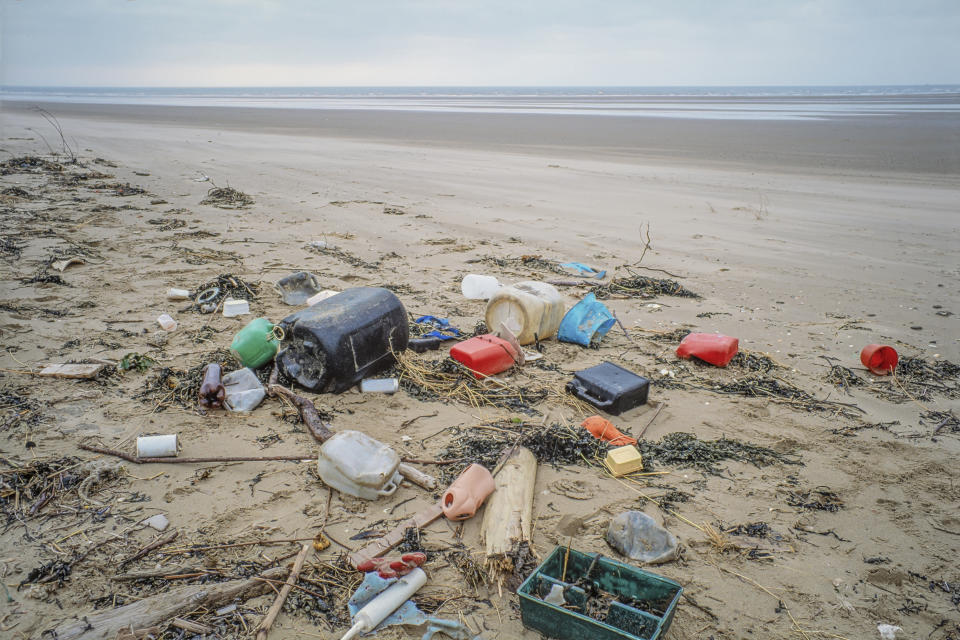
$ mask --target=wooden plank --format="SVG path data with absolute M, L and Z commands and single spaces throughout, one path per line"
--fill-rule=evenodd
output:
M 106 366 L 102 364 L 50 364 L 37 373 L 38 376 L 77 379 L 89 379 L 94 377 Z

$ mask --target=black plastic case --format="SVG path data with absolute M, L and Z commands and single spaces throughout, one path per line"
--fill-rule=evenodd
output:
M 597 408 L 612 415 L 618 415 L 635 407 L 646 404 L 649 390 L 649 380 L 610 362 L 604 362 L 596 366 L 575 372 L 573 380 L 567 383 L 566 387 L 568 391 Z

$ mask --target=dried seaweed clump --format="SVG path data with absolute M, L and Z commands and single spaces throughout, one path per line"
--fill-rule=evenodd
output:
M 199 203 L 202 205 L 210 205 L 224 209 L 239 209 L 248 207 L 254 203 L 254 199 L 247 194 L 231 187 L 213 187 L 207 191 L 207 196 Z
M 8 159 L 0 163 L 0 175 L 6 175 L 18 173 L 62 172 L 65 168 L 60 164 L 40 157 L 27 155 Z
M 685 288 L 675 280 L 653 278 L 634 273 L 628 269 L 629 277 L 615 279 L 609 283 L 594 286 L 591 290 L 598 299 L 606 299 L 612 296 L 618 296 L 638 298 L 650 298 L 660 295 L 699 299 L 700 295 Z
M 512 257 L 504 258 L 493 256 L 487 256 L 480 258 L 466 261 L 470 263 L 478 262 L 500 267 L 525 268 L 538 270 L 565 275 L 569 275 L 568 271 L 562 268 L 559 262 L 543 258 L 541 255 L 524 255 L 517 257 Z
M 643 456 L 645 468 L 649 469 L 653 462 L 665 465 L 696 468 L 712 474 L 718 474 L 720 470 L 718 464 L 726 460 L 733 460 L 750 463 L 758 467 L 768 466 L 774 464 L 803 464 L 797 458 L 777 452 L 769 448 L 723 437 L 715 440 L 700 440 L 693 434 L 680 432 L 665 435 L 658 443 L 643 440 L 637 443 Z
M 563 465 L 584 465 L 597 464 L 606 453 L 608 444 L 593 437 L 585 429 L 575 429 L 555 423 L 547 427 L 534 427 L 527 425 L 513 425 L 503 422 L 493 431 L 477 428 L 458 434 L 454 441 L 443 453 L 444 458 L 463 458 L 463 466 L 475 462 L 493 470 L 503 452 L 515 444 L 528 448 L 540 464 L 550 464 L 556 467 Z M 457 475 L 453 473 L 450 481 Z
M 26 387 L 0 386 L 0 431 L 5 431 L 23 424 L 30 426 L 38 424 L 42 417 L 41 411 L 43 404 L 30 396 L 30 389 Z

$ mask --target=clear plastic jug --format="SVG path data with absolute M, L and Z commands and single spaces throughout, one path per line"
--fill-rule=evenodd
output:
M 564 315 L 564 302 L 558 290 L 550 284 L 533 281 L 525 281 L 509 286 L 503 287 L 496 291 L 490 299 L 487 306 L 485 320 L 490 331 L 497 332 L 502 322 L 514 334 L 521 345 L 532 344 L 536 339 L 544 340 L 555 335 Z
M 396 491 L 402 479 L 398 469 L 400 462 L 399 457 L 393 449 L 361 432 L 349 430 L 336 433 L 321 445 L 318 463 L 318 475 L 325 484 L 344 493 L 368 500 L 374 500 L 381 496 L 388 496 Z

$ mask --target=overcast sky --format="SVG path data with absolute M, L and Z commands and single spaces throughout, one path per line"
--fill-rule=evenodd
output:
M 580 85 L 960 84 L 960 0 L 585 0 L 416 0 L 73 0 L 0 0 L 0 83 L 7 85 L 65 86 Z

